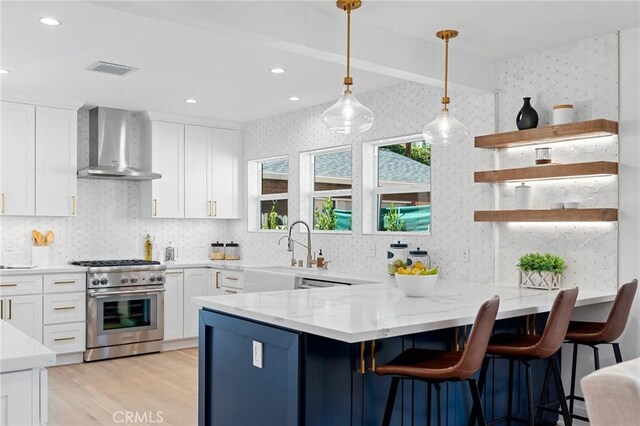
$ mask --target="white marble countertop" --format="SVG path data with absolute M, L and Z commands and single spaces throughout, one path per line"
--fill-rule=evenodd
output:
M 26 269 L 0 269 L 0 276 L 5 275 L 25 275 L 42 274 L 65 273 L 82 273 L 86 272 L 87 268 L 80 266 L 68 264 L 60 264 L 56 265 L 39 266 L 34 268 Z
M 195 261 L 186 261 L 178 260 L 177 262 L 165 263 L 168 269 L 178 269 L 201 268 L 215 268 L 235 270 L 243 270 L 255 266 L 257 262 L 249 262 L 242 260 L 219 260 L 215 261 L 211 260 Z
M 479 306 L 497 293 L 501 299 L 498 319 L 549 311 L 557 292 L 531 289 L 522 289 L 513 284 L 473 283 L 441 279 L 434 293 L 424 298 L 410 298 L 405 296 L 398 287 L 390 283 L 365 284 L 345 287 L 335 287 L 304 290 L 293 290 L 218 296 L 196 297 L 192 302 L 206 308 L 274 325 L 351 343 L 453 327 L 473 323 Z M 580 291 L 576 307 L 613 301 L 615 293 Z
M 42 367 L 48 367 L 55 364 L 56 356 L 55 352 L 51 350 L 5 321 L 0 320 L 0 373 L 25 370 Z

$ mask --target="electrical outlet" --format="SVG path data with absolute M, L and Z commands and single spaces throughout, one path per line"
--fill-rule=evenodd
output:
M 4 250 L 8 252 L 10 251 L 14 251 L 15 249 L 14 241 L 12 238 L 8 238 L 4 240 Z
M 460 254 L 461 256 L 461 261 L 464 263 L 469 263 L 470 259 L 470 248 L 468 247 L 464 247 L 461 252 Z
M 254 341 L 253 342 L 253 366 L 254 366 L 258 368 L 263 368 L 263 346 L 262 342 Z

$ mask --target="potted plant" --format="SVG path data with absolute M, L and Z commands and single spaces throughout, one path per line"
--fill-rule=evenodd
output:
M 522 256 L 519 260 L 518 266 L 519 272 L 519 283 L 521 287 L 551 290 L 560 289 L 562 282 L 562 273 L 566 270 L 567 266 L 564 260 L 558 256 L 548 253 L 544 254 L 536 253 L 530 253 Z

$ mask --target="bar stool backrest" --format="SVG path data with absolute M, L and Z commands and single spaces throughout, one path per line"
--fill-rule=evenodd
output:
M 461 358 L 454 368 L 459 372 L 459 378 L 463 380 L 467 379 L 473 375 L 481 366 L 486 353 L 487 346 L 493 329 L 499 306 L 500 300 L 498 295 L 485 302 L 480 308 L 475 319 L 469 338 L 466 344 Z
M 542 335 L 536 346 L 535 356 L 541 358 L 546 358 L 556 353 L 561 347 L 567 332 L 568 326 L 572 315 L 579 291 L 577 287 L 560 291 L 556 297 L 553 304 Z
M 605 326 L 602 331 L 602 338 L 604 342 L 610 343 L 617 339 L 621 335 L 625 328 L 632 305 L 635 294 L 637 290 L 638 282 L 636 278 L 634 280 L 621 286 L 617 294 L 610 312 Z

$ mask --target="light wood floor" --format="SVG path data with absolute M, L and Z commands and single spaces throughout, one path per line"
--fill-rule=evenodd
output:
M 197 424 L 197 365 L 198 357 L 197 348 L 193 348 L 118 359 L 48 368 L 49 388 L 49 426 L 76 426 L 127 424 L 154 424 L 187 426 Z M 144 417 L 138 417 L 137 421 L 125 422 L 126 411 L 137 412 L 139 416 L 146 416 L 147 423 Z M 157 413 L 161 411 L 162 423 Z

